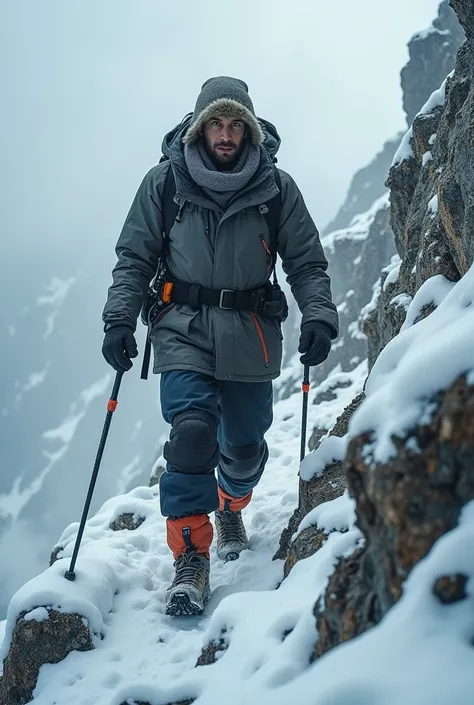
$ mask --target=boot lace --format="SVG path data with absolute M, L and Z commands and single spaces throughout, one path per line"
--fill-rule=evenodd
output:
M 245 540 L 241 511 L 235 512 L 225 510 L 219 512 L 218 516 L 220 521 L 221 536 L 224 543 L 241 542 Z
M 201 587 L 200 583 L 204 576 L 205 572 L 203 564 L 195 553 L 191 553 L 187 554 L 182 554 L 175 562 L 176 574 L 172 585 L 189 584 L 198 589 Z

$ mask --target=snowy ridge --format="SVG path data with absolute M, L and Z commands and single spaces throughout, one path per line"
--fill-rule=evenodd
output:
M 283 561 L 271 561 L 281 534 L 297 502 L 299 437 L 301 410 L 301 392 L 275 404 L 275 420 L 268 437 L 271 455 L 263 478 L 244 516 L 252 547 L 238 561 L 224 564 L 211 554 L 213 597 L 203 618 L 175 619 L 164 616 L 164 594 L 172 576 L 172 558 L 165 541 L 164 522 L 158 507 L 158 486 L 136 488 L 127 494 L 110 499 L 87 524 L 74 583 L 64 580 L 78 525 L 69 525 L 57 543 L 64 548 L 55 564 L 16 593 L 10 605 L 2 656 L 6 655 L 17 616 L 43 606 L 63 611 L 75 610 L 88 621 L 96 648 L 90 653 L 71 653 L 62 663 L 42 667 L 33 703 L 44 705 L 67 701 L 68 705 L 120 705 L 127 697 L 166 704 L 177 698 L 194 697 L 216 680 L 211 669 L 193 669 L 202 646 L 225 628 L 230 647 L 220 661 L 226 669 L 238 659 L 242 678 L 252 674 L 256 660 L 265 664 L 269 683 L 281 684 L 284 671 L 289 679 L 304 670 L 305 656 L 313 646 L 316 637 L 311 612 L 316 596 L 322 592 L 338 557 L 353 549 L 361 537 L 356 529 L 346 532 L 354 518 L 350 502 L 338 514 L 346 533 L 335 533 L 314 562 L 304 561 L 292 571 L 292 576 L 275 591 L 283 576 Z M 330 429 L 343 409 L 361 389 L 367 368 L 362 364 L 352 373 L 337 374 L 351 385 L 335 390 L 335 400 L 309 405 L 309 430 L 314 426 Z M 136 530 L 111 531 L 110 524 L 124 512 L 144 520 Z M 294 632 L 282 643 L 282 635 L 291 628 Z M 317 387 L 311 391 L 311 402 L 321 390 Z M 300 364 L 293 374 L 302 373 Z M 158 684 L 166 684 L 166 694 Z

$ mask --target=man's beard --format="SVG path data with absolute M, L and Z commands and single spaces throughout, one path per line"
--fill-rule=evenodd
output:
M 239 147 L 232 141 L 222 142 L 217 142 L 210 145 L 206 139 L 203 140 L 207 154 L 216 168 L 220 171 L 231 171 L 236 165 L 242 154 L 246 144 L 246 139 L 243 139 Z M 228 147 L 235 148 L 227 153 L 215 151 L 217 147 Z

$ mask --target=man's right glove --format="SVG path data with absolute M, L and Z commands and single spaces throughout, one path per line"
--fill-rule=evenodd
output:
M 102 353 L 108 364 L 112 366 L 115 371 L 128 371 L 132 366 L 131 358 L 138 356 L 138 351 L 133 329 L 128 324 L 110 324 L 110 327 L 106 327 L 105 335 L 102 347 Z
M 303 365 L 315 366 L 323 362 L 327 357 L 331 348 L 331 329 L 327 324 L 317 321 L 310 321 L 302 324 L 298 351 L 303 354 L 300 360 Z

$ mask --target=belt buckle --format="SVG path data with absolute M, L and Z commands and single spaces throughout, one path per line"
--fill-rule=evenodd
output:
M 235 290 L 226 289 L 222 289 L 220 293 L 219 304 L 219 308 L 223 310 L 232 310 L 234 309 L 235 301 Z M 226 306 L 224 303 L 224 298 L 226 294 L 232 294 L 234 298 L 234 302 L 232 306 Z

